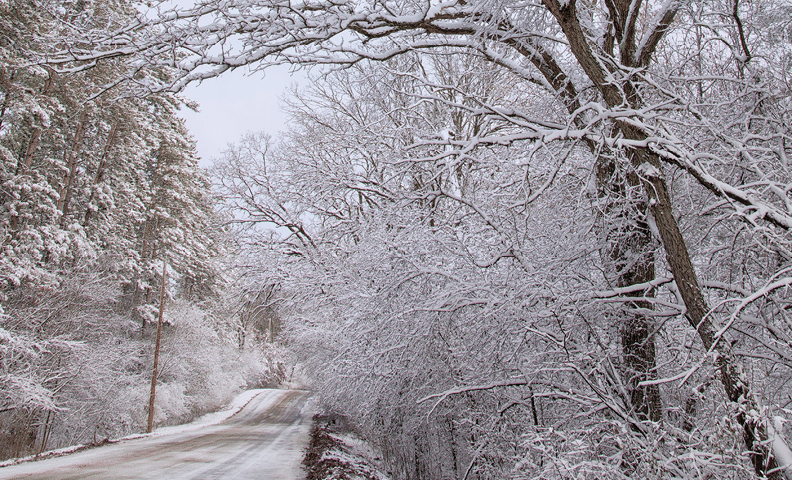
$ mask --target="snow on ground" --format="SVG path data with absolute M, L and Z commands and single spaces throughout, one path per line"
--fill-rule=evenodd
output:
M 208 426 L 219 424 L 235 415 L 251 402 L 255 398 L 265 393 L 269 398 L 263 400 L 267 408 L 273 404 L 278 398 L 278 394 L 281 390 L 269 389 L 255 389 L 245 391 L 236 397 L 226 406 L 224 410 L 206 414 L 189 423 L 184 424 L 160 428 L 149 434 L 135 434 L 122 438 L 122 440 L 154 436 L 169 435 L 179 433 L 190 432 Z
M 352 432 L 339 430 L 333 424 L 322 421 L 321 417 L 314 416 L 315 424 L 311 433 L 311 440 L 303 462 L 308 472 L 307 480 L 389 480 L 389 476 L 383 473 L 380 456 L 372 446 L 359 438 Z
M 194 431 L 207 426 L 216 425 L 232 417 L 245 407 L 252 400 L 265 392 L 270 396 L 269 405 L 278 399 L 275 394 L 279 390 L 267 389 L 255 389 L 242 392 L 227 405 L 224 410 L 206 414 L 187 424 L 160 428 L 151 433 L 133 434 L 117 439 L 107 440 L 99 444 L 116 443 L 120 441 L 174 434 Z M 80 444 L 47 451 L 36 455 L 6 460 L 0 463 L 0 468 L 21 463 L 66 455 L 97 446 L 89 444 Z
M 162 428 L 150 434 L 138 434 L 104 442 L 97 448 L 90 448 L 97 445 L 78 445 L 48 452 L 40 456 L 13 460 L 0 464 L 0 478 L 32 478 L 45 480 L 122 478 L 129 479 L 189 478 L 282 479 L 297 479 L 303 476 L 300 466 L 308 436 L 310 423 L 303 419 L 309 419 L 312 411 L 307 392 L 272 389 L 258 389 L 244 392 L 235 398 L 224 410 L 206 415 L 188 424 Z

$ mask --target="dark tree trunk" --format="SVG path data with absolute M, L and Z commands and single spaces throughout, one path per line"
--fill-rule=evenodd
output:
M 635 173 L 619 171 L 615 159 L 602 153 L 598 158 L 596 170 L 599 196 L 604 205 L 601 213 L 605 217 L 603 258 L 608 267 L 606 273 L 617 288 L 651 282 L 655 277 L 653 238 L 646 219 L 647 206 L 640 192 L 634 192 L 642 187 Z M 642 290 L 627 294 L 627 298 L 636 298 L 624 304 L 622 323 L 619 327 L 622 350 L 623 373 L 627 386 L 631 408 L 638 420 L 662 421 L 662 402 L 658 385 L 638 386 L 641 382 L 656 379 L 656 353 L 654 337 L 654 324 L 650 317 L 639 312 L 653 309 L 652 302 L 640 299 L 654 295 L 651 290 Z
M 94 177 L 93 184 L 94 189 L 92 191 L 88 201 L 83 221 L 83 226 L 87 226 L 90 221 L 92 212 L 91 208 L 95 197 L 95 188 L 102 182 L 108 161 L 109 152 L 114 144 L 118 129 L 118 123 L 116 120 L 113 124 L 109 133 L 96 173 Z
M 738 407 L 735 419 L 743 428 L 743 439 L 756 473 L 773 479 L 782 477 L 776 470 L 778 466 L 768 442 L 767 432 L 759 417 L 747 414 L 751 411 L 761 411 L 746 378 L 740 361 L 734 356 L 730 344 L 717 336 L 718 329 L 705 301 L 683 237 L 673 214 L 671 200 L 666 183 L 662 175 L 659 157 L 647 149 L 635 149 L 632 161 L 635 167 L 643 170 L 642 182 L 650 204 L 650 208 L 662 240 L 672 274 L 687 309 L 686 316 L 690 324 L 697 332 L 706 350 L 715 353 L 715 364 L 728 399 Z M 621 124 L 620 128 L 627 138 L 644 141 L 646 135 L 631 125 Z
M 673 214 L 671 199 L 662 172 L 659 156 L 647 147 L 635 147 L 631 154 L 631 164 L 635 170 L 641 172 L 640 182 L 648 199 L 650 211 L 658 228 L 672 273 L 687 310 L 686 316 L 707 350 L 715 354 L 715 364 L 728 399 L 738 407 L 734 418 L 743 428 L 743 438 L 756 473 L 774 479 L 781 477 L 768 440 L 767 432 L 759 417 L 746 414 L 751 411 L 761 411 L 746 379 L 741 364 L 734 355 L 729 344 L 716 336 L 717 328 L 706 304 L 683 237 Z M 576 12 L 576 1 L 560 2 L 556 0 L 543 0 L 544 4 L 557 20 L 577 61 L 602 96 L 609 108 L 627 107 L 640 108 L 640 100 L 630 79 L 624 77 L 619 83 L 612 80 L 623 75 L 599 60 L 589 43 Z M 674 17 L 676 10 L 668 9 L 658 27 L 648 38 L 641 51 L 621 58 L 621 63 L 627 67 L 646 66 L 655 47 Z M 643 142 L 648 138 L 647 134 L 635 125 L 621 121 L 616 123 L 616 128 L 626 139 Z M 624 19 L 619 20 L 618 8 L 611 8 L 614 26 L 623 33 L 617 36 L 620 42 L 631 41 L 623 36 L 624 32 L 635 27 L 637 15 L 632 17 L 632 24 L 626 24 Z M 632 46 L 621 46 L 621 51 L 636 52 Z

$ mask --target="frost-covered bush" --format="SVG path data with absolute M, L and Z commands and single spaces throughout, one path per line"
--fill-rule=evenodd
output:
M 217 408 L 228 401 L 237 393 L 244 389 L 278 385 L 283 380 L 280 366 L 284 353 L 279 347 L 272 345 L 256 346 L 240 351 L 237 347 L 233 333 L 222 329 L 218 320 L 212 313 L 180 299 L 168 307 L 165 317 L 166 326 L 162 341 L 162 349 L 160 359 L 160 383 L 169 389 L 166 395 L 160 397 L 158 388 L 156 407 L 159 417 L 155 417 L 155 423 L 176 423 Z

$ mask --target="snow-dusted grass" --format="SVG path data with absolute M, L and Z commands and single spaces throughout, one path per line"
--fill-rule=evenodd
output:
M 4 467 L 21 463 L 37 460 L 62 456 L 80 451 L 91 447 L 91 445 L 82 444 L 51 450 L 38 455 L 34 455 L 18 458 L 6 460 L 0 463 L 0 467 Z
M 331 461 L 344 466 L 343 471 L 347 476 L 338 477 L 352 480 L 390 480 L 387 476 L 371 464 L 371 457 L 363 456 L 358 453 L 354 453 L 343 448 L 333 448 L 324 452 L 321 458 L 322 461 Z M 344 447 L 351 448 L 349 443 L 345 439 L 332 435 L 337 439 L 343 443 Z M 327 480 L 337 478 L 334 476 L 330 476 Z
M 371 445 L 351 433 L 335 432 L 325 423 L 314 417 L 316 423 L 311 433 L 311 442 L 303 462 L 308 472 L 307 480 L 389 480 L 388 476 L 382 472 L 379 466 L 379 456 Z

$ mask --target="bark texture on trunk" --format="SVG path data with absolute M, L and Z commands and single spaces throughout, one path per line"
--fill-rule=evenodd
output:
M 769 441 L 766 428 L 758 414 L 761 410 L 746 378 L 741 363 L 735 356 L 729 344 L 716 336 L 718 329 L 705 301 L 685 242 L 673 213 L 671 198 L 663 175 L 660 157 L 647 147 L 635 147 L 630 151 L 632 167 L 641 174 L 640 181 L 649 202 L 649 208 L 657 226 L 671 271 L 687 310 L 686 316 L 690 324 L 697 332 L 705 348 L 713 354 L 715 364 L 728 399 L 737 406 L 735 420 L 742 426 L 744 442 L 756 473 L 772 479 L 781 478 Z M 545 6 L 557 20 L 577 61 L 610 108 L 638 108 L 642 105 L 634 84 L 617 67 L 619 63 L 604 63 L 602 52 L 595 54 L 593 49 L 598 49 L 596 42 L 590 42 L 577 16 L 576 1 L 542 0 Z M 645 66 L 663 34 L 672 20 L 679 5 L 665 12 L 655 31 L 651 31 L 641 52 L 627 45 L 619 45 L 622 56 L 620 63 L 626 67 Z M 647 133 L 635 125 L 618 120 L 614 125 L 625 139 L 642 142 L 648 138 Z M 615 2 L 606 2 L 611 12 L 611 21 L 623 34 L 629 28 L 633 28 L 638 17 L 623 18 Z M 634 38 L 617 35 L 620 42 L 635 42 Z
M 642 188 L 635 172 L 624 172 L 617 168 L 616 159 L 602 153 L 598 159 L 596 168 L 598 193 L 603 204 L 603 215 L 606 219 L 603 259 L 609 266 L 607 273 L 616 287 L 627 287 L 651 282 L 655 277 L 652 234 L 646 219 L 647 205 L 643 200 L 636 200 L 634 190 Z M 619 328 L 622 351 L 623 372 L 632 410 L 638 420 L 662 421 L 662 402 L 658 385 L 640 386 L 641 382 L 656 379 L 656 351 L 654 337 L 655 326 L 651 318 L 640 312 L 654 309 L 652 303 L 642 299 L 653 295 L 653 290 L 639 290 L 625 296 L 636 299 L 625 303 L 621 324 Z
M 32 130 L 30 138 L 23 159 L 23 163 L 17 166 L 17 173 L 23 174 L 30 170 L 33 164 L 33 159 L 39 145 L 42 132 L 42 127 L 35 126 Z M 49 75 L 42 90 L 42 95 L 47 96 L 51 95 L 54 89 L 54 73 L 50 71 Z
M 93 181 L 93 188 L 89 199 L 87 203 L 86 209 L 83 220 L 83 226 L 87 226 L 90 221 L 92 213 L 92 205 L 96 195 L 96 189 L 102 181 L 104 177 L 105 170 L 107 166 L 109 154 L 115 142 L 115 140 L 119 126 L 118 121 L 114 122 L 108 135 L 108 137 Z
M 654 260 L 649 253 L 652 249 L 652 238 L 645 218 L 646 206 L 644 201 L 639 205 L 627 205 L 626 188 L 642 188 L 636 174 L 628 175 L 617 171 L 611 152 L 602 152 L 592 139 L 583 139 L 586 146 L 597 159 L 597 172 L 596 176 L 598 196 L 607 203 L 604 209 L 606 216 L 614 209 L 626 209 L 632 207 L 633 212 L 641 212 L 642 218 L 636 222 L 624 215 L 618 220 L 627 222 L 619 232 L 606 232 L 608 245 L 602 253 L 605 260 L 612 267 L 606 274 L 613 278 L 618 288 L 654 280 Z M 639 386 L 640 382 L 656 378 L 655 342 L 652 323 L 648 316 L 637 313 L 637 309 L 651 310 L 653 306 L 649 302 L 637 300 L 625 306 L 633 311 L 625 311 L 620 329 L 622 352 L 631 409 L 640 420 L 662 421 L 662 404 L 659 387 L 655 385 L 643 387 Z M 514 40 L 506 40 L 509 44 L 526 57 L 540 71 L 573 118 L 576 128 L 586 128 L 585 121 L 576 113 L 581 107 L 579 93 L 553 56 L 537 43 Z M 653 295 L 651 291 L 634 292 L 635 298 Z M 641 257 L 636 261 L 632 258 L 636 255 Z
M 778 466 L 769 444 L 766 428 L 757 413 L 760 408 L 747 380 L 741 363 L 733 353 L 730 344 L 717 336 L 719 328 L 709 311 L 696 275 L 686 244 L 673 214 L 671 199 L 665 180 L 662 175 L 659 157 L 647 149 L 636 149 L 632 158 L 636 168 L 645 171 L 642 181 L 650 203 L 650 208 L 662 240 L 670 268 L 687 310 L 686 316 L 690 324 L 697 332 L 706 350 L 714 355 L 714 361 L 727 396 L 737 407 L 736 420 L 743 428 L 743 438 L 756 473 L 773 479 L 782 477 L 778 472 L 773 472 Z M 621 130 L 629 138 L 642 141 L 647 136 L 630 125 L 621 125 Z

